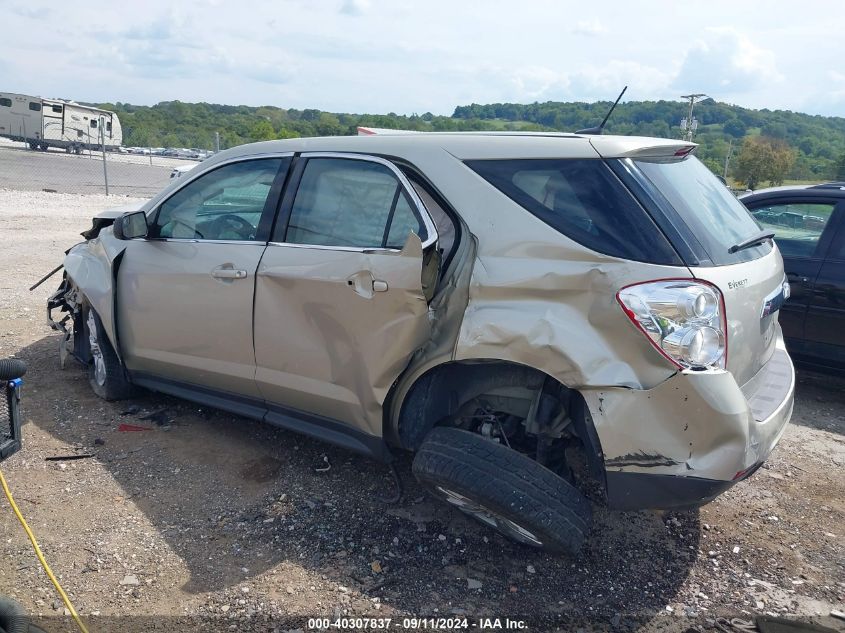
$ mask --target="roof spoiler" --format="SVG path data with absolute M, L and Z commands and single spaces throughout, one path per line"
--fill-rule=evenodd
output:
M 693 153 L 699 145 L 689 142 L 670 139 L 647 139 L 639 137 L 621 137 L 599 136 L 590 139 L 590 143 L 603 158 L 629 158 L 668 162 L 680 161 Z

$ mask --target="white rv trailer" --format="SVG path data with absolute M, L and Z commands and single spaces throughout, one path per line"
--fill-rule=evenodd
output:
M 99 149 L 103 143 L 107 149 L 114 150 L 122 144 L 122 130 L 117 114 L 109 111 L 68 101 L 17 94 L 0 92 L 0 136 L 27 143 L 31 149 L 46 150 L 50 147 L 63 148 L 67 151 L 79 153 L 84 149 Z

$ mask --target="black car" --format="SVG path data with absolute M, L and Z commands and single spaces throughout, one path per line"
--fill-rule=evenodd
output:
M 840 371 L 845 370 L 845 182 L 833 182 L 818 185 L 778 187 L 757 191 L 740 197 L 765 231 L 773 231 L 782 255 L 791 289 L 791 298 L 780 312 L 780 321 L 789 351 L 795 360 L 818 367 Z

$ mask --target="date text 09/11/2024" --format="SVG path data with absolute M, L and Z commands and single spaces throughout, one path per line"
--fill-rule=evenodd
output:
M 392 629 L 409 630 L 430 630 L 455 631 L 472 629 L 477 630 L 495 631 L 500 630 L 524 631 L 528 629 L 526 621 L 515 619 L 491 617 L 479 618 L 476 622 L 464 617 L 405 617 L 401 619 L 385 618 L 376 618 L 345 617 L 341 618 L 308 618 L 308 630 L 341 630 L 345 629 L 388 630 Z

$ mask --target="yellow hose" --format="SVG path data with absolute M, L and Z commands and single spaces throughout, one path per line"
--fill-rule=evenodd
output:
M 44 557 L 34 535 L 16 504 L 1 470 L 0 472 L 0 483 L 9 502 L 15 514 L 25 531 L 31 542 L 38 559 L 41 565 L 66 606 L 78 627 L 82 633 L 89 633 L 76 611 L 70 600 L 54 575 L 50 567 Z

